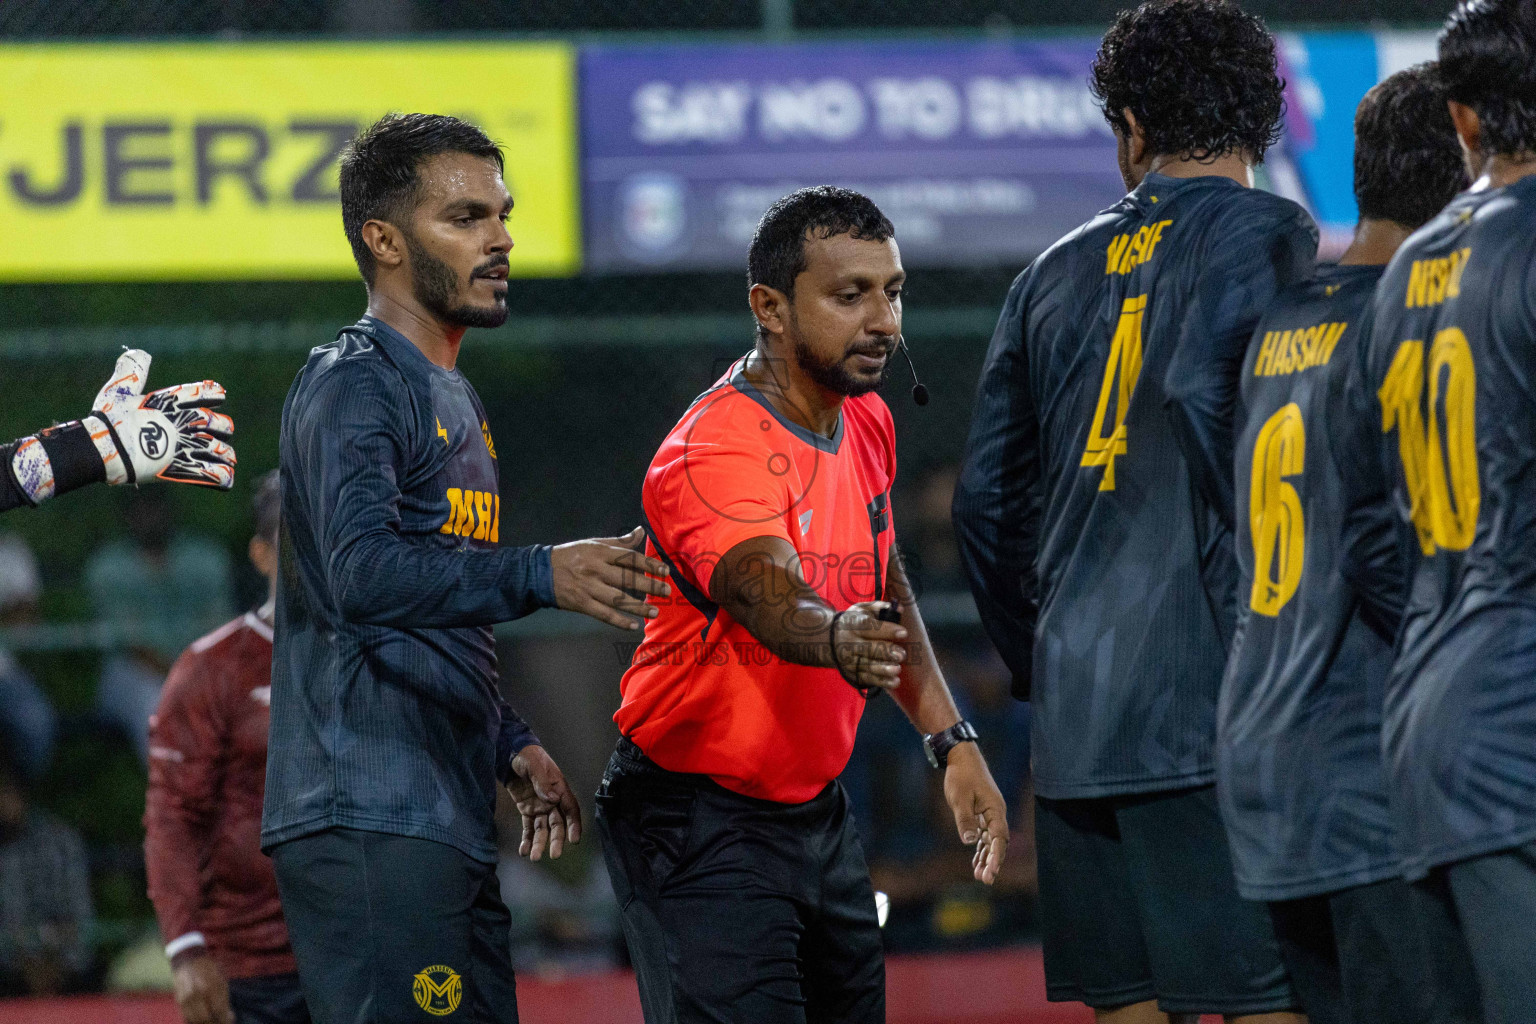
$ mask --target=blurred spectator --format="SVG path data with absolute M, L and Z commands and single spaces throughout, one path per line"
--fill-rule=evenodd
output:
M 226 1024 L 232 1009 L 237 1024 L 308 1024 L 310 1019 L 302 993 L 272 863 L 260 850 L 260 828 L 268 747 L 273 612 L 278 566 L 277 546 L 281 508 L 278 475 L 274 470 L 259 481 L 254 503 L 255 532 L 249 543 L 249 559 L 269 582 L 264 604 L 192 643 L 171 669 L 158 710 L 150 722 L 151 759 L 145 815 L 145 851 L 149 888 L 173 970 L 175 997 L 186 1024 Z
M 50 700 L 4 647 L 0 645 L 0 744 L 10 751 L 16 767 L 28 782 L 34 782 L 42 775 L 50 760 L 57 729 L 57 716 Z M 0 536 L 0 628 L 9 629 L 26 626 L 36 621 L 40 584 L 38 566 L 31 550 L 18 536 Z
M 122 730 L 135 744 L 144 763 L 148 763 L 147 722 L 159 699 L 161 685 L 173 660 L 190 642 L 228 620 L 233 613 L 232 564 L 227 550 L 207 539 L 177 532 L 172 507 L 163 490 L 130 490 L 125 517 L 130 537 L 111 540 L 93 554 L 86 567 L 86 581 L 97 616 L 110 626 L 123 651 L 104 660 L 97 696 L 97 709 L 104 722 Z
M 94 917 L 85 847 L 78 833 L 54 816 L 30 806 L 22 776 L 4 750 L 0 750 L 0 994 L 49 995 L 69 990 L 91 966 L 90 938 Z

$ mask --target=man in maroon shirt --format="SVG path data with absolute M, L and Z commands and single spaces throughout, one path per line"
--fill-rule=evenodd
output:
M 164 686 L 157 714 L 150 719 L 150 771 L 145 818 L 149 887 L 173 969 L 176 1002 L 187 1024 L 309 1024 L 271 861 L 261 853 L 259 835 L 266 769 L 272 651 L 272 599 L 192 644 L 173 666 Z M 275 588 L 280 504 L 275 471 L 261 480 L 255 501 L 256 534 L 250 542 L 250 559 Z

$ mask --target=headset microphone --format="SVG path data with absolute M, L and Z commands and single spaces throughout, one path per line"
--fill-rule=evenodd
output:
M 918 380 L 908 346 L 905 341 L 904 336 L 899 335 L 897 345 L 907 362 L 914 382 L 911 392 L 914 403 L 920 407 L 928 405 L 929 400 L 929 393 L 927 388 Z

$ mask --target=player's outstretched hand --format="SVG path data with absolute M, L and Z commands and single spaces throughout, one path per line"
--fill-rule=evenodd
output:
M 849 683 L 860 688 L 876 687 L 889 691 L 898 688 L 901 668 L 908 655 L 902 642 L 907 639 L 908 631 L 898 623 L 879 618 L 880 613 L 888 608 L 887 602 L 864 602 L 851 606 L 839 615 L 832 630 L 834 664 Z
M 672 588 L 663 579 L 671 573 L 665 563 L 643 555 L 644 535 L 642 529 L 638 527 L 624 536 L 577 541 L 555 546 L 551 554 L 554 590 L 558 607 L 583 613 L 611 625 L 627 629 L 638 629 L 643 619 L 654 618 L 660 610 L 645 603 L 644 595 L 669 596 Z
M 226 490 L 233 486 L 235 450 L 227 443 L 235 428 L 230 417 L 213 410 L 226 399 L 223 386 L 207 380 L 144 393 L 152 357 L 141 349 L 126 350 L 118 360 L 112 376 L 96 395 L 87 424 L 105 466 L 107 484 L 139 484 L 159 480 L 198 484 Z
M 560 858 L 566 842 L 579 843 L 582 825 L 580 806 L 571 791 L 562 772 L 542 746 L 532 745 L 524 748 L 510 762 L 514 773 L 506 785 L 521 816 L 522 828 L 519 855 L 538 862 L 547 851 L 551 859 Z
M 178 954 L 173 964 L 173 983 L 174 999 L 186 1024 L 234 1024 L 234 1016 L 230 1004 L 227 980 L 213 958 L 203 946 Z
M 1009 837 L 1005 803 L 975 742 L 957 744 L 948 754 L 944 783 L 945 798 L 954 816 L 958 834 L 963 844 L 974 845 L 973 874 L 977 880 L 990 885 L 996 881 L 1005 859 Z

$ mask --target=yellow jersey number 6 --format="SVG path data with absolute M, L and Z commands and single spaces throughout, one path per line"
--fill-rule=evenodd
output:
M 1274 618 L 1297 591 L 1302 575 L 1305 544 L 1303 512 L 1299 495 L 1287 478 L 1302 474 L 1305 466 L 1305 430 L 1301 409 L 1292 402 L 1271 415 L 1258 434 L 1252 456 L 1249 513 L 1254 559 L 1254 576 L 1249 605 L 1254 612 Z
M 1476 371 L 1468 340 L 1458 327 L 1446 327 L 1436 333 L 1430 352 L 1428 403 L 1424 403 L 1424 360 L 1422 340 L 1402 341 L 1378 395 L 1383 410 L 1382 433 L 1397 429 L 1405 483 L 1410 501 L 1410 516 L 1424 554 L 1431 557 L 1439 549 L 1459 551 L 1469 548 L 1474 538 L 1480 509 L 1480 487 L 1477 461 L 1475 411 Z M 1443 438 L 1440 412 L 1443 406 Z
M 1099 485 L 1101 491 L 1115 490 L 1115 458 L 1127 453 L 1126 416 L 1142 365 L 1142 321 L 1148 298 L 1144 294 L 1125 299 L 1107 360 L 1094 418 L 1080 466 L 1103 466 L 1104 473 Z M 1107 422 L 1111 393 L 1115 394 L 1115 415 L 1112 423 Z

